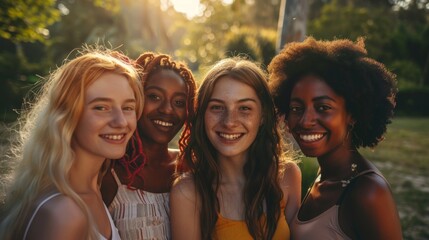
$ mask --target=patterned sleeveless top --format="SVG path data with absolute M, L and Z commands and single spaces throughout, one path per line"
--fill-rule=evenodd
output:
M 169 217 L 170 213 L 169 204 L 169 192 L 165 193 L 153 193 L 141 190 L 141 189 L 132 190 L 127 188 L 127 185 L 122 184 L 114 170 L 115 169 L 111 169 L 113 177 L 114 177 L 118 187 L 117 193 L 109 207 L 109 209 L 115 224 L 117 227 L 122 240 L 132 239 L 135 240 L 166 240 L 171 239 L 170 224 Z

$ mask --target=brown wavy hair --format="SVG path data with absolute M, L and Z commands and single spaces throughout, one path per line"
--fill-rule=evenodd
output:
M 183 154 L 184 147 L 188 144 L 190 133 L 190 121 L 194 116 L 194 104 L 196 92 L 196 85 L 194 77 L 191 70 L 187 66 L 186 64 L 178 61 L 174 61 L 168 54 L 158 54 L 150 52 L 147 52 L 140 55 L 135 62 L 136 67 L 140 70 L 142 83 L 145 85 L 146 80 L 150 78 L 153 74 L 166 69 L 171 70 L 178 74 L 185 83 L 187 88 L 186 111 L 186 119 L 184 125 L 184 127 L 179 140 L 179 145 L 180 155 Z M 124 167 L 127 172 L 127 177 L 130 181 L 128 183 L 128 188 L 132 188 L 131 186 L 134 181 L 137 174 L 144 166 L 146 159 L 143 149 L 142 141 L 138 130 L 137 130 L 130 141 L 126 155 L 118 162 Z M 184 165 L 180 164 L 176 167 L 179 169 L 185 169 Z
M 189 143 L 184 150 L 183 159 L 189 167 L 190 172 L 193 177 L 196 189 L 201 201 L 200 218 L 202 239 L 211 239 L 213 234 L 219 210 L 219 201 L 216 194 L 219 187 L 219 166 L 216 157 L 216 150 L 210 142 L 205 131 L 204 116 L 215 85 L 220 78 L 227 76 L 237 80 L 253 88 L 261 101 L 262 107 L 263 124 L 259 128 L 257 135 L 249 150 L 249 157 L 243 169 L 246 179 L 244 190 L 245 220 L 249 233 L 256 239 L 271 239 L 275 232 L 280 212 L 280 202 L 283 197 L 283 193 L 278 182 L 279 173 L 284 169 L 285 160 L 282 156 L 282 139 L 277 124 L 274 105 L 268 89 L 265 72 L 254 63 L 245 59 L 235 58 L 228 58 L 217 63 L 206 75 L 198 92 L 197 97 L 195 117 L 192 122 Z M 264 204 L 266 204 L 266 221 L 259 221 L 264 213 Z

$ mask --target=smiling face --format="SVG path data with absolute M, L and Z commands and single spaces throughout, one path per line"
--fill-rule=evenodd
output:
M 261 113 L 261 103 L 254 89 L 247 85 L 237 80 L 227 77 L 222 77 L 216 82 L 204 116 L 205 126 L 205 130 L 209 140 L 218 153 L 218 157 L 235 158 L 246 158 L 249 149 L 256 137 L 262 120 Z
M 330 154 L 334 154 L 340 151 L 350 149 L 350 138 L 347 138 L 347 126 L 352 120 L 346 110 L 344 98 L 338 95 L 323 81 L 317 77 L 310 75 L 304 77 L 296 83 L 291 94 L 290 109 L 287 115 L 287 122 L 290 130 L 300 147 L 302 151 L 306 156 L 317 157 L 321 157 Z
M 136 101 L 133 90 L 129 84 L 128 79 L 121 75 L 113 73 L 104 73 L 102 76 L 89 85 L 85 93 L 85 99 L 83 111 L 73 136 L 72 147 L 76 154 L 76 158 L 85 158 L 83 157 L 106 159 L 118 159 L 124 155 L 127 143 L 136 128 Z
M 180 76 L 172 70 L 162 70 L 155 73 L 147 79 L 144 90 L 145 94 L 145 103 L 142 116 L 139 120 L 139 130 L 141 133 L 144 141 L 154 142 L 160 144 L 168 144 L 174 137 L 182 127 L 186 119 L 187 97 L 187 89 L 186 84 Z

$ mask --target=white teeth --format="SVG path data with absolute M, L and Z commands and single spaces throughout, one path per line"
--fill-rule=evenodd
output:
M 153 122 L 158 125 L 165 126 L 165 127 L 169 127 L 173 126 L 173 123 L 161 121 L 162 120 L 154 120 Z
M 300 138 L 305 141 L 311 142 L 316 141 L 320 139 L 325 135 L 321 134 L 316 134 L 306 135 L 300 134 Z
M 107 135 L 102 135 L 102 137 L 110 140 L 122 140 L 120 139 L 124 138 L 125 134 L 109 135 L 105 134 Z
M 228 140 L 234 140 L 239 138 L 242 134 L 231 134 L 219 133 L 219 135 L 223 138 L 227 139 Z

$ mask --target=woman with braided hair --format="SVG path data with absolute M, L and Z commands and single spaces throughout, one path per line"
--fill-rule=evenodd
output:
M 174 172 L 177 166 L 176 159 L 186 143 L 189 135 L 189 120 L 194 116 L 193 104 L 196 86 L 192 73 L 184 64 L 175 61 L 168 55 L 148 52 L 140 55 L 136 61 L 137 68 L 141 69 L 141 79 L 144 85 L 145 99 L 144 111 L 138 122 L 137 130 L 130 142 L 126 155 L 120 160 L 115 162 L 113 166 L 103 179 L 102 190 L 104 201 L 109 208 L 122 239 L 170 239 L 169 204 L 169 194 Z M 179 141 L 179 150 L 167 148 L 169 143 L 184 125 L 183 131 Z

